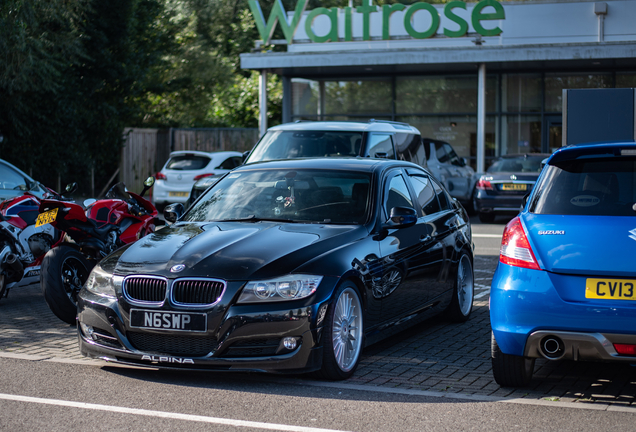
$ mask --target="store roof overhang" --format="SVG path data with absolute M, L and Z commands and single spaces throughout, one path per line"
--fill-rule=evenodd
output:
M 480 63 L 487 63 L 487 71 L 552 69 L 575 68 L 579 69 L 614 68 L 636 68 L 636 41 L 630 42 L 583 43 L 563 44 L 503 46 L 486 46 L 443 48 L 344 51 L 312 52 L 274 52 L 241 54 L 241 69 L 264 70 L 286 76 L 333 76 L 414 73 L 423 73 L 475 71 Z

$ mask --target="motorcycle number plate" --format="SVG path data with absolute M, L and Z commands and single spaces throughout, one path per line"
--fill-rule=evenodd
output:
M 37 227 L 48 224 L 56 220 L 57 215 L 59 208 L 55 208 L 51 210 L 49 210 L 38 215 L 35 226 Z

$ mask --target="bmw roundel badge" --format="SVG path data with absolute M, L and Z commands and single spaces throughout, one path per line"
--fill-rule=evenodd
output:
M 170 272 L 171 272 L 175 273 L 180 272 L 184 270 L 186 266 L 182 264 L 178 264 L 171 267 Z

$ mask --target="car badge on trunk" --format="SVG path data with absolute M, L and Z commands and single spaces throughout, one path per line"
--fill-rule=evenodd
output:
M 178 180 L 182 180 L 182 176 L 180 173 L 177 177 Z
M 510 176 L 510 179 L 513 180 L 517 180 L 517 176 L 513 174 L 513 175 Z
M 179 265 L 173 265 L 175 266 L 171 267 L 170 272 L 177 273 L 175 272 L 180 272 L 184 270 L 186 266 L 182 264 L 177 264 Z
M 629 231 L 630 234 L 629 237 L 630 238 L 636 241 L 636 228 L 634 229 Z

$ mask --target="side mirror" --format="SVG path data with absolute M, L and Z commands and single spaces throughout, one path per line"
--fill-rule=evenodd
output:
M 402 228 L 414 225 L 417 221 L 417 213 L 414 208 L 408 207 L 401 207 L 400 206 L 391 208 L 390 217 L 388 224 L 390 228 Z
M 248 156 L 250 155 L 251 151 L 252 150 L 243 152 L 242 157 L 242 162 L 244 163 Z
M 155 178 L 153 176 L 149 176 L 144 182 L 144 187 L 140 195 L 141 196 L 143 197 L 146 192 L 153 186 L 155 182 Z
M 66 186 L 65 191 L 66 194 L 73 194 L 78 189 L 78 185 L 77 182 L 72 182 L 74 183 L 70 183 Z
M 185 212 L 185 209 L 182 203 L 174 203 L 166 206 L 163 213 L 165 220 L 171 223 L 175 223 Z
M 467 159 L 462 157 L 461 159 L 460 157 L 460 164 L 463 168 L 464 167 L 468 165 Z

